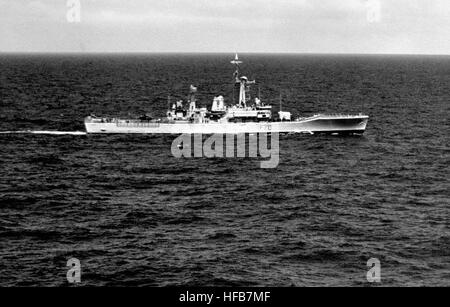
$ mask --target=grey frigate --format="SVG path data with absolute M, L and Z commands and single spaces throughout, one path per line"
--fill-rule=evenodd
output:
M 256 133 L 292 133 L 315 134 L 364 134 L 370 116 L 362 114 L 318 114 L 307 117 L 299 117 L 293 118 L 291 112 L 281 110 L 273 115 L 273 105 L 265 104 L 258 96 L 251 100 L 250 93 L 250 88 L 255 82 L 240 74 L 240 66 L 241 62 L 237 54 L 231 63 L 235 66 L 234 77 L 233 103 L 227 105 L 223 96 L 215 96 L 209 108 L 199 107 L 196 97 L 197 88 L 191 85 L 187 101 L 180 100 L 170 104 L 165 118 L 155 119 L 145 116 L 134 118 L 100 117 L 92 115 L 85 118 L 85 126 L 87 133 L 110 134 L 233 134 Z

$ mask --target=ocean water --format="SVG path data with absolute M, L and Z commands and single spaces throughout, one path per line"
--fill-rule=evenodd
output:
M 280 164 L 276 169 L 262 170 L 254 159 L 175 159 L 170 152 L 173 136 L 84 135 L 83 118 L 88 114 L 125 116 L 146 113 L 157 117 L 165 114 L 168 94 L 174 99 L 185 97 L 191 84 L 197 86 L 202 105 L 210 104 L 214 95 L 230 96 L 233 68 L 229 62 L 233 56 L 228 54 L 182 55 L 40 55 L 2 54 L 0 62 L 0 286 L 66 286 L 67 259 L 75 257 L 81 261 L 81 285 L 116 286 L 366 286 L 367 260 L 377 257 L 381 263 L 382 286 L 450 286 L 449 174 L 450 156 L 450 57 L 283 55 L 240 55 L 244 62 L 242 70 L 249 78 L 257 78 L 263 100 L 278 106 L 281 92 L 284 109 L 303 116 L 322 112 L 337 113 L 366 113 L 371 116 L 366 135 L 359 137 L 293 135 L 280 137 Z

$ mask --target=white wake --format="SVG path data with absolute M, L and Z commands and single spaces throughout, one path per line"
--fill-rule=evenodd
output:
M 85 135 L 88 133 L 81 131 L 47 131 L 43 130 L 43 131 L 36 130 L 30 131 L 32 130 L 26 130 L 22 131 L 0 131 L 0 134 L 32 134 L 51 135 Z

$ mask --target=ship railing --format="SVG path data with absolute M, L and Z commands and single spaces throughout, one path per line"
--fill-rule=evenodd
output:
M 121 127 L 140 128 L 156 128 L 160 127 L 160 123 L 156 122 L 145 122 L 127 121 L 117 121 L 116 124 L 117 127 Z
M 85 117 L 85 122 L 90 123 L 114 123 L 115 121 L 115 119 L 111 118 L 103 118 L 91 117 L 87 117 L 86 119 Z
M 328 117 L 347 118 L 352 118 L 367 117 L 367 115 L 361 113 L 357 114 L 349 114 L 335 113 L 332 113 L 328 114 L 316 114 L 312 116 L 304 117 L 300 117 L 296 118 L 296 121 L 311 119 L 322 117 Z
M 357 114 L 352 114 L 334 113 L 330 113 L 328 114 L 316 114 L 312 116 L 315 117 L 320 117 L 324 116 L 335 117 L 347 117 L 354 118 L 364 116 L 368 116 L 361 113 Z
M 117 127 L 140 127 L 147 128 L 160 127 L 160 122 L 152 121 L 130 120 L 114 118 L 102 117 L 104 118 L 92 117 L 88 117 L 84 119 L 86 123 L 102 123 L 100 124 L 107 123 L 116 124 Z

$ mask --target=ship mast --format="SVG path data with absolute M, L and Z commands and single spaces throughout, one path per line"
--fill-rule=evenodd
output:
M 282 112 L 282 92 L 280 92 L 279 100 L 280 108 L 280 112 Z
M 230 63 L 234 65 L 236 69 L 234 73 L 235 81 L 234 93 L 235 92 L 237 87 L 239 87 L 239 97 L 238 99 L 239 103 L 239 107 L 243 107 L 245 108 L 247 107 L 246 103 L 247 99 L 246 93 L 247 87 L 247 85 L 256 83 L 254 82 L 256 81 L 250 81 L 245 77 L 240 77 L 239 72 L 239 64 L 242 64 L 243 62 L 239 60 L 238 55 L 236 52 L 235 59 Z
M 235 65 L 236 70 L 235 70 L 234 74 L 235 80 L 236 83 L 240 83 L 239 76 L 239 64 L 242 64 L 243 62 L 239 60 L 238 55 L 236 52 L 235 57 L 235 58 L 232 62 L 231 60 L 231 64 Z

